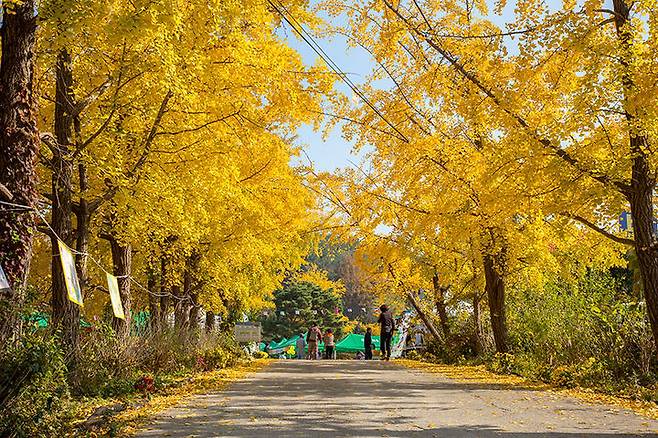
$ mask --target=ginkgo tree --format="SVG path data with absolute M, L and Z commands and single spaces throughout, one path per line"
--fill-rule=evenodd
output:
M 307 245 L 303 236 L 312 225 L 313 201 L 302 183 L 302 176 L 290 166 L 290 157 L 297 153 L 290 140 L 299 124 L 317 122 L 322 97 L 332 93 L 333 80 L 323 66 L 308 67 L 277 33 L 280 17 L 262 2 L 178 2 L 174 1 L 98 3 L 72 0 L 41 3 L 37 85 L 44 100 L 41 108 L 42 149 L 42 192 L 49 202 L 49 227 L 40 227 L 52 239 L 52 306 L 55 325 L 62 327 L 66 344 L 75 350 L 80 314 L 76 305 L 68 301 L 56 245 L 58 238 L 75 250 L 78 275 L 85 292 L 104 297 L 100 267 L 89 263 L 89 253 L 117 275 L 127 319 L 113 321 L 117 333 L 127 334 L 134 291 L 147 296 L 155 320 L 163 321 L 174 306 L 178 321 L 183 321 L 202 306 L 218 313 L 259 307 L 280 282 L 285 269 L 300 264 Z M 317 21 L 301 1 L 284 2 L 287 9 L 309 24 Z M 130 287 L 132 278 L 149 285 L 149 293 Z
M 356 139 L 359 145 L 373 145 L 376 151 L 371 154 L 372 172 L 358 184 L 364 187 L 349 204 L 350 222 L 360 225 L 374 213 L 379 218 L 365 229 L 375 230 L 379 221 L 418 239 L 435 239 L 437 233 L 470 243 L 480 259 L 498 351 L 506 351 L 504 305 L 506 278 L 518 271 L 541 273 L 535 266 L 562 268 L 557 262 L 544 266 L 546 258 L 556 257 L 545 249 L 559 246 L 549 236 L 560 236 L 568 230 L 595 244 L 601 256 L 579 255 L 588 263 L 619 264 L 620 245 L 632 242 L 626 236 L 609 231 L 611 222 L 624 207 L 623 199 L 614 191 L 606 190 L 612 180 L 594 168 L 600 164 L 594 159 L 610 149 L 603 134 L 610 127 L 600 125 L 577 99 L 603 99 L 605 94 L 583 90 L 585 68 L 568 57 L 573 34 L 565 31 L 577 20 L 584 26 L 583 15 L 572 12 L 552 13 L 535 4 L 522 4 L 517 22 L 527 27 L 514 54 L 505 39 L 508 35 L 486 19 L 486 4 L 451 2 L 405 2 L 369 1 L 357 3 L 327 2 L 330 12 L 347 14 L 349 24 L 341 31 L 370 53 L 378 64 L 372 80 L 388 79 L 391 89 L 369 86 L 365 88 L 369 103 L 352 110 L 346 100 L 341 111 L 360 123 L 347 126 L 347 135 Z M 604 246 L 588 230 L 612 240 Z M 359 220 L 352 219 L 360 208 Z M 598 29 L 598 22 L 589 27 Z

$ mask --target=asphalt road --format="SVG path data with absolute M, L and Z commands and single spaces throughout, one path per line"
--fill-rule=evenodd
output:
M 141 432 L 138 437 L 435 437 L 573 438 L 658 436 L 658 422 L 621 409 L 600 405 L 591 405 L 550 392 L 525 389 L 513 389 L 484 384 L 462 383 L 434 374 L 429 374 L 378 361 L 276 361 L 262 371 L 233 385 L 225 391 L 198 396 L 163 413 Z

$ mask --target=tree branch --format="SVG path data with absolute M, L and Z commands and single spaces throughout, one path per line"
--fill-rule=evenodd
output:
M 501 99 L 474 74 L 466 69 L 453 54 L 445 49 L 431 37 L 429 33 L 422 31 L 412 24 L 408 18 L 402 15 L 398 9 L 393 6 L 388 0 L 383 0 L 386 7 L 394 13 L 412 32 L 421 38 L 447 61 L 462 76 L 474 85 L 485 95 L 499 108 L 517 122 L 532 138 L 551 151 L 558 157 L 579 171 L 584 173 L 601 184 L 615 187 L 621 194 L 627 194 L 631 187 L 629 183 L 615 180 L 609 176 L 584 167 L 577 159 L 559 145 L 555 144 L 550 140 L 541 136 L 536 130 L 532 128 L 524 118 L 504 105 Z
M 562 216 L 564 216 L 574 220 L 582 224 L 604 236 L 618 243 L 631 246 L 636 245 L 634 240 L 618 236 L 607 231 L 603 229 L 586 219 L 580 216 L 567 213 L 562 213 Z
M 150 152 L 151 147 L 156 134 L 166 110 L 168 102 L 173 97 L 173 93 L 170 89 L 164 97 L 151 127 L 147 136 L 142 143 L 143 147 L 142 153 L 137 161 L 129 171 L 124 175 L 129 179 L 134 177 L 144 164 Z M 117 185 L 112 185 L 101 195 L 97 197 L 89 203 L 89 210 L 90 214 L 96 211 L 103 203 L 108 201 L 115 196 L 119 189 Z

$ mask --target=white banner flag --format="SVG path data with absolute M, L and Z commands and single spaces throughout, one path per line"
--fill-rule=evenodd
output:
M 0 266 L 0 292 L 2 292 L 6 290 L 11 290 L 11 288 L 9 284 L 9 282 L 2 268 L 2 266 Z
M 62 267 L 69 300 L 83 307 L 83 299 L 77 275 L 73 254 L 70 248 L 66 244 L 59 240 L 58 242 L 59 253 Z
M 107 280 L 113 312 L 115 317 L 125 320 L 125 316 L 123 310 L 120 294 L 118 283 L 118 278 L 111 274 L 106 273 Z

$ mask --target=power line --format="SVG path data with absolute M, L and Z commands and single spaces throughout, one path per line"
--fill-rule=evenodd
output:
M 71 252 L 72 254 L 86 256 L 101 269 L 104 273 L 112 275 L 118 279 L 127 278 L 139 288 L 147 292 L 151 295 L 157 297 L 172 297 L 179 300 L 185 299 L 185 297 L 177 297 L 170 292 L 166 294 L 164 294 L 153 292 L 139 283 L 133 276 L 129 275 L 116 276 L 108 270 L 95 258 L 90 253 L 81 252 L 69 247 L 61 237 L 57 234 L 48 221 L 37 208 L 25 205 L 8 202 L 4 201 L 0 201 L 0 205 L 6 205 L 14 208 L 15 211 L 29 212 L 33 212 L 40 217 L 43 222 L 56 239 L 64 243 Z M 3 208 L 0 212 L 9 211 L 9 210 Z
M 326 62 L 329 66 L 355 94 L 357 94 L 365 104 L 373 110 L 389 127 L 394 130 L 397 135 L 389 134 L 394 136 L 405 143 L 409 143 L 409 139 L 391 122 L 379 111 L 348 77 L 314 39 L 314 38 L 294 16 L 291 12 L 286 9 L 278 0 L 268 0 L 268 2 L 289 25 L 296 34 L 321 58 Z M 278 6 L 273 3 L 277 1 Z

